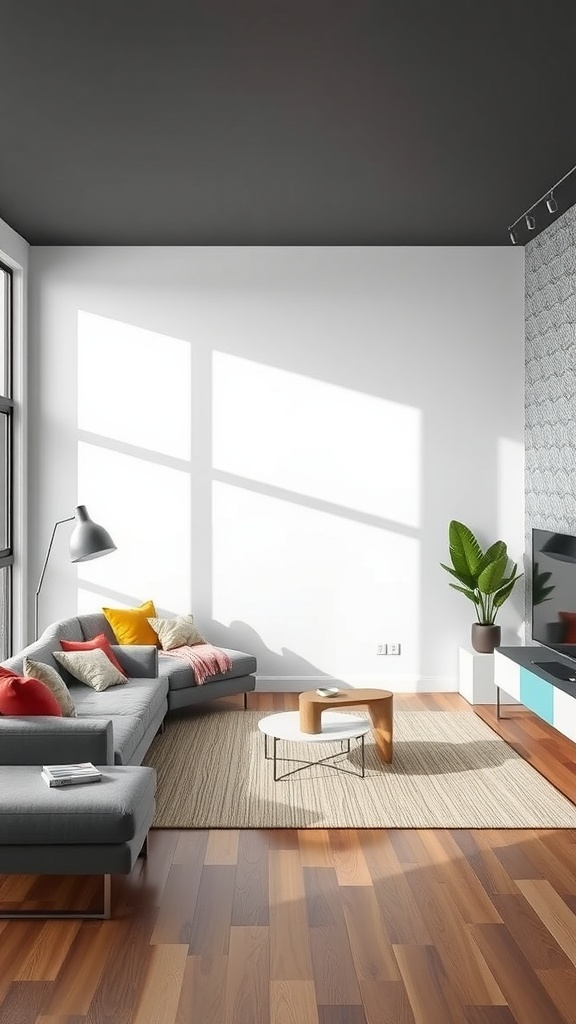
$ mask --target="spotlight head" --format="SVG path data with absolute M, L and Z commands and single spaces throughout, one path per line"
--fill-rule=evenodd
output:
M 526 221 L 526 225 L 529 230 L 534 230 L 536 225 L 535 217 L 531 214 L 526 214 L 525 221 Z
M 546 203 L 548 210 L 551 214 L 556 213 L 558 209 L 558 204 L 554 196 L 552 191 L 551 191 L 547 200 Z
M 517 238 L 515 233 L 513 229 L 509 229 L 509 234 L 510 240 L 513 245 L 517 245 Z

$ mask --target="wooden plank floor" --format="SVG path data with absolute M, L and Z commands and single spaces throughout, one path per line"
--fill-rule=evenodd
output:
M 496 830 L 257 830 L 251 831 L 152 831 L 148 862 L 139 862 L 130 877 L 115 879 L 111 922 L 0 922 L 0 1024 L 515 1024 L 573 1024 L 576 1018 L 576 836 L 572 831 Z M 516 707 L 498 729 L 576 801 L 576 747 Z M 93 881 L 0 876 L 0 900 L 14 904 L 26 898 L 36 906 L 92 895 Z M 473 711 L 456 695 L 408 695 L 395 698 L 401 708 Z M 249 703 L 263 710 L 295 707 L 295 695 L 253 695 Z M 481 709 L 482 717 L 489 721 L 493 709 Z

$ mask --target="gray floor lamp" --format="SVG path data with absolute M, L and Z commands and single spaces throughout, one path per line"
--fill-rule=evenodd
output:
M 51 551 L 57 527 L 63 523 L 76 520 L 76 524 L 70 539 L 70 558 L 72 563 L 87 561 L 103 556 L 116 550 L 116 546 L 105 529 L 90 518 L 84 505 L 75 507 L 74 515 L 57 521 L 54 525 L 42 568 L 35 596 L 35 623 L 34 636 L 38 640 L 39 624 L 39 597 Z

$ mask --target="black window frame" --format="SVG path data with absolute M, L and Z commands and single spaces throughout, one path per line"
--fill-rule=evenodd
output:
M 6 297 L 5 324 L 1 325 L 3 340 L 2 358 L 5 364 L 4 368 L 6 377 L 5 395 L 0 395 L 0 414 L 6 415 L 6 485 L 7 489 L 6 502 L 6 547 L 0 548 L 0 573 L 7 572 L 5 620 L 5 656 L 10 656 L 12 652 L 13 636 L 13 576 L 14 554 L 14 422 L 13 372 L 14 354 L 13 311 L 14 282 L 12 269 L 0 260 L 0 269 L 6 276 Z

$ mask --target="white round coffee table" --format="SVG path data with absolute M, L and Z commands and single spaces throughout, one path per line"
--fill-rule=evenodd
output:
M 274 713 L 259 721 L 258 727 L 265 737 L 265 759 L 273 759 L 274 781 L 279 781 L 308 767 L 321 764 L 341 772 L 365 777 L 364 735 L 371 729 L 371 724 L 368 720 L 355 716 L 325 711 L 321 720 L 322 732 L 312 734 L 300 731 L 300 717 L 298 711 Z M 361 772 L 353 772 L 330 762 L 331 758 L 342 756 L 341 754 L 332 754 L 315 761 L 304 761 L 296 768 L 279 776 L 277 772 L 277 761 L 302 761 L 292 758 L 278 758 L 277 753 L 278 740 L 300 743 L 319 744 L 342 742 L 348 743 L 342 754 L 350 752 L 350 739 L 360 739 L 361 751 Z M 268 751 L 268 738 L 273 739 L 273 753 L 271 758 Z

